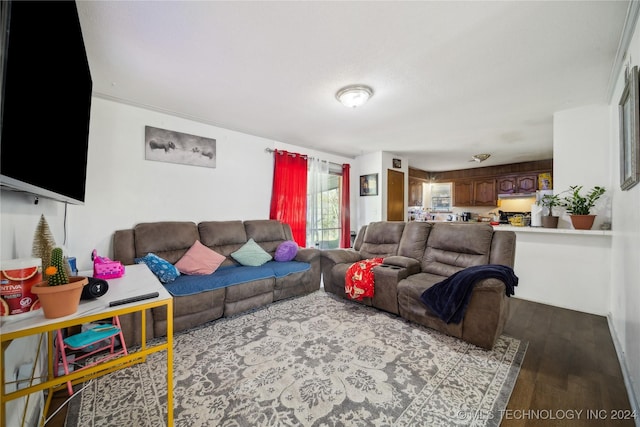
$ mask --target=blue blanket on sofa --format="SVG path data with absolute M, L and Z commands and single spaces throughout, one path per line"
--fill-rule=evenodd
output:
M 474 285 L 479 281 L 490 278 L 499 279 L 505 283 L 507 296 L 514 295 L 514 288 L 518 283 L 518 278 L 511 267 L 497 264 L 489 264 L 469 267 L 461 270 L 429 288 L 422 293 L 420 298 L 423 303 L 443 320 L 448 323 L 459 323 L 463 318 L 471 296 Z
M 172 282 L 164 285 L 168 292 L 174 296 L 182 296 L 191 295 L 211 290 L 262 279 L 283 277 L 290 274 L 309 270 L 311 268 L 310 263 L 294 261 L 282 262 L 270 261 L 260 266 L 227 266 L 218 268 L 214 273 L 207 275 L 187 275 L 183 274 L 179 276 Z

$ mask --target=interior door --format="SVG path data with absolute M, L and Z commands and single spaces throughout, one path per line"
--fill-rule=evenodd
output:
M 404 202 L 404 173 L 394 170 L 388 169 L 387 184 L 387 221 L 404 221 L 406 209 Z

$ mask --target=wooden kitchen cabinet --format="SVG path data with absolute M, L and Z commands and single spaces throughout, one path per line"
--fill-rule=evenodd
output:
M 454 183 L 453 200 L 453 206 L 472 206 L 473 196 L 473 182 L 469 181 L 457 181 Z
M 409 206 L 423 206 L 423 187 L 424 181 L 419 179 L 409 177 L 409 182 L 409 201 L 408 199 Z
M 497 199 L 495 187 L 496 183 L 494 179 L 487 179 L 481 180 L 474 181 L 474 206 L 496 206 L 497 202 Z
M 481 179 L 477 180 L 472 180 L 456 181 L 454 184 L 454 201 L 453 206 L 457 206 L 461 207 L 468 206 L 496 206 L 496 183 L 495 179 Z
M 534 193 L 537 189 L 537 174 L 524 174 L 520 175 L 511 175 L 498 177 L 497 182 L 497 190 L 498 194 L 528 193 Z
M 497 190 L 498 194 L 509 194 L 516 193 L 518 188 L 517 183 L 517 176 L 506 176 L 504 177 L 499 177 L 497 180 Z
M 518 192 L 523 193 L 532 193 L 536 191 L 538 186 L 537 185 L 537 175 L 522 175 L 518 177 L 517 184 L 518 188 Z

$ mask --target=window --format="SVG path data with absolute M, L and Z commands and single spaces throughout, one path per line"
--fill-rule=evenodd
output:
M 341 225 L 340 207 L 341 203 L 342 173 L 341 165 L 315 161 L 310 161 L 308 183 L 308 189 L 306 243 L 308 247 L 315 247 L 321 249 L 331 249 L 340 247 Z

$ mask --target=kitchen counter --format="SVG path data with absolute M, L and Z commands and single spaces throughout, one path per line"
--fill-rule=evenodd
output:
M 612 230 L 601 230 L 597 229 L 587 230 L 582 230 L 558 228 L 530 227 L 532 226 L 514 226 L 507 224 L 493 225 L 494 230 L 499 231 L 511 231 L 523 233 L 537 233 L 563 235 L 561 234 L 602 236 L 612 236 Z M 428 220 L 422 222 L 435 223 L 464 224 L 472 225 L 477 224 L 488 224 L 488 222 L 468 221 L 457 221 L 435 220 Z
M 526 226 L 524 227 L 501 224 L 494 226 L 494 230 L 501 231 L 512 231 L 526 233 L 535 233 L 558 234 L 588 235 L 597 236 L 612 236 L 612 230 L 582 230 L 568 229 L 554 228 L 534 227 Z

